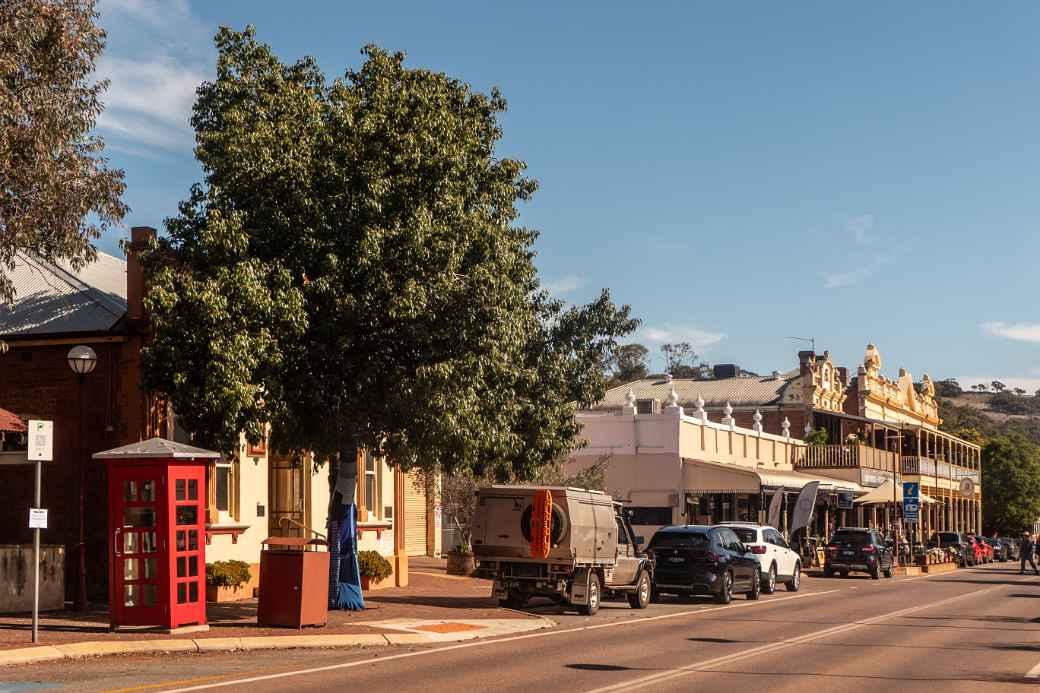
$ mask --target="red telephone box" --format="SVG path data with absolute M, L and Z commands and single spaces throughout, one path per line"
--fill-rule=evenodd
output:
M 113 629 L 123 626 L 155 626 L 173 629 L 186 624 L 206 624 L 205 579 L 206 466 L 208 461 L 220 457 L 218 453 L 159 438 L 154 438 L 92 455 L 108 464 L 110 621 Z

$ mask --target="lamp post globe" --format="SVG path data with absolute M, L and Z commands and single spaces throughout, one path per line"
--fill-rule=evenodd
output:
M 76 374 L 82 376 L 89 374 L 95 369 L 97 362 L 97 356 L 94 350 L 90 346 L 74 346 L 69 352 L 67 356 L 67 361 L 71 370 Z

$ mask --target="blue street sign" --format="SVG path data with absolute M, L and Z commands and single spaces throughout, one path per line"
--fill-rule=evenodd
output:
M 904 498 L 913 498 L 915 501 L 919 499 L 919 482 L 903 482 L 903 494 Z
M 917 522 L 919 517 L 919 503 L 918 498 L 904 497 L 903 504 L 903 511 L 904 519 L 908 522 Z

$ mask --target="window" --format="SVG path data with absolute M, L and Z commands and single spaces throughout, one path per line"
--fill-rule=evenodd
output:
M 617 543 L 620 545 L 625 545 L 629 544 L 628 535 L 626 531 L 623 523 L 620 518 L 616 518 L 617 532 Z
M 217 516 L 217 522 L 231 522 L 237 520 L 238 516 L 237 485 L 237 462 L 233 459 L 221 457 L 216 462 L 212 477 L 213 489 L 213 501 Z
M 758 543 L 758 532 L 756 529 L 748 528 L 732 528 L 732 530 L 743 543 Z
M 625 509 L 626 515 L 632 525 L 668 525 L 672 523 L 672 509 L 669 507 L 631 507 Z
M 649 548 L 653 549 L 672 548 L 707 548 L 709 540 L 707 535 L 702 533 L 684 532 L 657 532 L 652 538 Z
M 382 505 L 378 480 L 378 460 L 373 456 L 371 452 L 366 451 L 364 457 L 364 496 L 365 506 L 371 514 L 378 516 Z

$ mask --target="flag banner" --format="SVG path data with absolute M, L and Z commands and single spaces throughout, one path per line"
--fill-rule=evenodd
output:
M 770 502 L 768 510 L 767 524 L 775 528 L 780 529 L 780 523 L 781 513 L 784 491 L 782 487 L 775 490 Z
M 798 496 L 796 503 L 791 527 L 790 531 L 792 535 L 809 524 L 814 509 L 819 483 L 818 481 L 812 481 L 804 486 Z

